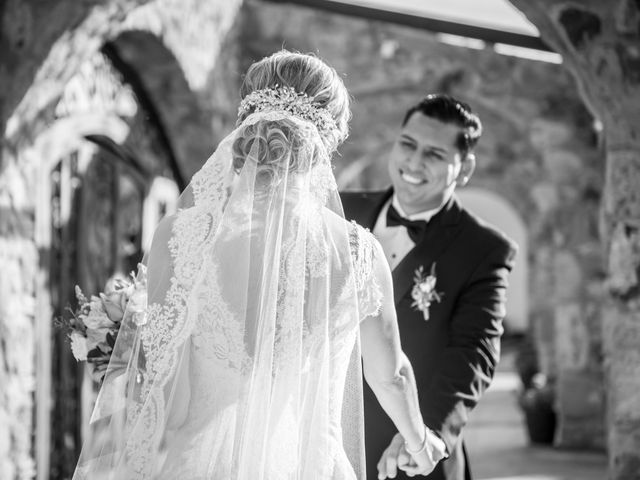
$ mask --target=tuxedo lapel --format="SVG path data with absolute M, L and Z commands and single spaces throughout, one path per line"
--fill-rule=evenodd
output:
M 434 216 L 428 224 L 426 233 L 422 241 L 413 248 L 403 259 L 392 272 L 394 288 L 394 299 L 396 304 L 402 299 L 409 289 L 413 286 L 416 269 L 422 266 L 425 272 L 429 272 L 432 265 L 451 242 L 459 231 L 461 226 L 460 221 L 461 208 L 453 196 L 451 199 L 436 216 Z
M 384 191 L 378 192 L 371 195 L 368 202 L 368 208 L 364 208 L 356 214 L 355 219 L 359 224 L 367 228 L 372 232 L 374 228 L 381 211 L 385 204 L 393 194 L 393 189 L 390 188 Z

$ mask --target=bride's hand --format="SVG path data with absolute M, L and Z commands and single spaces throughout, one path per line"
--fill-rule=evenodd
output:
M 404 452 L 408 459 L 402 466 L 399 462 L 398 467 L 405 472 L 407 476 L 412 477 L 417 475 L 421 475 L 425 476 L 430 474 L 434 470 L 437 463 L 433 461 L 424 451 L 414 456 L 407 453 L 403 446 Z
M 436 436 L 425 427 L 425 436 L 422 445 L 416 446 L 413 450 L 404 443 L 402 449 L 409 459 L 401 464 L 399 455 L 398 467 L 400 468 L 410 477 L 417 475 L 429 475 L 435 468 L 439 460 L 443 459 L 443 454 L 433 444 L 433 438 Z

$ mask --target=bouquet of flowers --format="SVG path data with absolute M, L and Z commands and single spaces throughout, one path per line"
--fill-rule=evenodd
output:
M 72 352 L 77 361 L 86 361 L 89 367 L 92 378 L 100 384 L 104 378 L 107 368 L 111 362 L 111 370 L 127 368 L 126 359 L 111 358 L 122 321 L 131 319 L 138 325 L 143 324 L 147 300 L 146 267 L 139 263 L 137 275 L 132 272 L 129 279 L 116 279 L 109 283 L 103 292 L 88 299 L 77 285 L 75 289 L 78 306 L 69 317 L 61 319 L 60 324 L 67 331 Z

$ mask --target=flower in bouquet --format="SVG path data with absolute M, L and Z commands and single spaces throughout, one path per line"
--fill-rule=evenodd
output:
M 124 321 L 133 320 L 137 326 L 144 323 L 144 314 L 146 307 L 146 267 L 139 264 L 137 276 L 132 273 L 130 279 L 116 279 L 108 283 L 105 291 L 88 299 L 77 285 L 76 294 L 78 305 L 77 309 L 73 311 L 71 317 L 62 321 L 63 326 L 67 328 L 71 349 L 74 356 L 78 361 L 86 361 L 90 368 L 91 375 L 97 382 L 101 382 L 109 365 L 111 370 L 127 367 L 121 351 L 117 359 L 113 354 L 120 328 Z

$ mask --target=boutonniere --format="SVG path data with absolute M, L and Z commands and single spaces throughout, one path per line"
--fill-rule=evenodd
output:
M 436 284 L 437 280 L 436 275 L 436 263 L 434 262 L 431 267 L 430 272 L 426 274 L 422 265 L 415 271 L 414 284 L 411 295 L 414 301 L 411 306 L 423 313 L 424 319 L 425 321 L 429 320 L 429 308 L 432 302 L 440 302 L 444 294 L 436 291 Z

